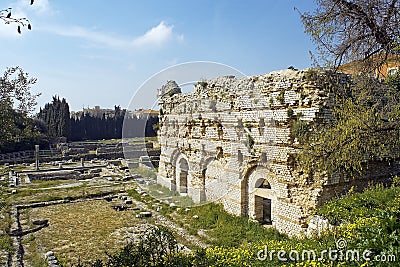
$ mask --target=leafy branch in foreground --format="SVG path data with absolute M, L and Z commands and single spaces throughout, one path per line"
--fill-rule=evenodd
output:
M 41 94 L 33 94 L 30 92 L 31 86 L 35 84 L 37 80 L 36 78 L 29 78 L 29 74 L 23 71 L 23 69 L 19 67 L 13 67 L 7 69 L 4 73 L 2 77 L 0 77 L 0 102 L 6 103 L 5 102 L 9 103 L 12 107 L 16 106 L 16 110 L 21 113 L 28 114 L 33 111 L 36 104 L 36 98 Z
M 399 158 L 400 136 L 400 74 L 389 77 L 384 81 L 364 76 L 354 76 L 352 86 L 342 90 L 336 90 L 336 104 L 331 110 L 335 119 L 328 125 L 313 125 L 313 131 L 307 133 L 307 142 L 303 142 L 303 150 L 298 156 L 300 166 L 309 171 L 324 171 L 329 175 L 340 173 L 355 177 L 359 177 L 366 174 L 366 168 L 369 162 L 384 161 L 390 162 Z
M 361 60 L 374 68 L 378 67 L 385 62 L 390 54 L 398 51 L 400 39 L 400 2 L 396 0 L 316 0 L 317 7 L 314 12 L 301 14 L 302 21 L 305 28 L 305 32 L 311 36 L 323 58 L 336 68 L 345 62 L 356 61 Z
M 0 151 L 1 153 L 20 150 L 29 149 L 35 144 L 39 144 L 43 138 L 43 134 L 39 132 L 39 126 L 29 115 L 33 110 L 36 104 L 36 98 L 40 95 L 31 93 L 31 86 L 36 83 L 36 79 L 32 78 L 19 67 L 12 68 L 8 68 L 0 79 Z
M 342 63 L 350 63 L 351 71 L 354 75 L 346 86 L 336 86 L 335 81 L 322 78 L 314 75 L 317 83 L 335 96 L 334 106 L 328 107 L 333 116 L 329 124 L 318 125 L 311 125 L 312 131 L 306 132 L 302 146 L 303 150 L 298 156 L 298 163 L 301 167 L 310 172 L 317 171 L 325 172 L 329 175 L 342 174 L 354 177 L 361 177 L 367 174 L 368 164 L 372 162 L 384 162 L 389 163 L 399 159 L 400 135 L 400 79 L 399 74 L 388 77 L 384 80 L 371 77 L 372 72 L 380 77 L 387 75 L 382 72 L 389 63 L 400 67 L 400 0 L 316 0 L 317 7 L 313 12 L 300 14 L 306 32 L 314 41 L 326 66 L 332 68 L 334 73 L 346 68 Z M 386 164 L 385 170 L 389 176 L 391 168 Z
M 21 33 L 21 27 L 27 27 L 28 31 L 29 30 L 33 29 L 28 19 L 26 18 L 17 18 L 13 17 L 12 12 L 12 8 L 8 8 L 6 9 L 0 10 L 0 19 L 4 21 L 6 25 L 7 24 L 11 24 L 13 23 L 17 24 L 17 30 L 20 35 Z M 35 0 L 30 0 L 30 5 L 33 5 L 34 1 Z

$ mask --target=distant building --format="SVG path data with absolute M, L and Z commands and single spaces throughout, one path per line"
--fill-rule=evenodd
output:
M 79 118 L 83 116 L 85 114 L 92 116 L 92 117 L 101 118 L 105 115 L 105 117 L 114 117 L 115 111 L 115 109 L 103 109 L 99 106 L 94 106 L 94 108 L 89 108 L 91 107 L 85 108 L 82 109 L 84 110 L 74 112 L 73 110 L 71 113 L 71 117 L 74 118 Z
M 106 115 L 106 117 L 110 117 L 114 116 L 115 110 L 116 109 L 103 109 L 99 107 L 101 106 L 96 106 L 93 108 L 83 108 L 83 113 L 88 114 L 94 117 L 100 118 L 104 116 L 102 115 Z
M 400 55 L 398 54 L 390 54 L 384 64 L 377 68 L 376 68 L 370 73 L 372 77 L 381 78 L 387 77 L 387 76 L 396 74 L 396 73 L 400 71 Z M 339 70 L 344 73 L 351 74 L 356 74 L 361 72 L 362 68 L 361 64 L 360 64 L 356 61 L 354 62 L 346 63 L 339 67 Z
M 104 109 L 99 106 L 95 106 L 94 108 L 85 108 L 84 107 L 82 111 L 71 111 L 71 117 L 74 118 L 81 118 L 84 114 L 89 115 L 92 117 L 98 118 L 102 118 L 103 116 L 107 118 L 111 118 L 115 116 L 115 109 Z M 131 111 L 127 111 L 128 116 L 131 117 L 135 117 L 138 119 L 146 119 L 150 117 L 158 117 L 159 113 L 159 111 L 150 109 L 139 109 Z M 120 111 L 124 111 L 126 110 L 122 110 Z

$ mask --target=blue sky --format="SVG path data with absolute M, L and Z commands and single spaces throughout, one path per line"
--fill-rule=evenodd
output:
M 16 25 L 6 25 L 0 21 L 0 48 L 1 52 L 0 71 L 12 66 L 20 66 L 33 77 L 39 79 L 32 91 L 43 93 L 38 100 L 38 107 L 50 101 L 53 94 L 66 98 L 72 110 L 79 110 L 83 107 L 98 105 L 107 109 L 119 104 L 123 108 L 127 107 L 135 93 L 147 79 L 161 70 L 180 63 L 195 61 L 210 61 L 228 65 L 248 75 L 255 75 L 289 67 L 304 68 L 310 67 L 311 62 L 308 51 L 313 50 L 313 45 L 309 37 L 305 35 L 296 7 L 301 11 L 311 11 L 315 7 L 312 0 L 269 0 L 259 1 L 213 0 L 185 1 L 181 0 L 161 1 L 149 0 L 145 1 L 123 0 L 114 1 L 94 0 L 36 0 L 33 6 L 29 5 L 30 0 L 1 1 L 1 8 L 13 7 L 14 16 L 28 16 L 32 25 L 32 31 L 23 30 L 21 35 L 17 34 Z M 149 108 L 155 103 L 155 92 L 148 92 L 147 97 L 137 101 L 139 107 Z

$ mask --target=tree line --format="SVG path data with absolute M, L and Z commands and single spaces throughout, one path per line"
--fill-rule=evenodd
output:
M 55 95 L 52 102 L 47 104 L 41 109 L 37 115 L 37 119 L 43 122 L 47 127 L 47 135 L 51 138 L 64 137 L 71 141 L 95 140 L 108 139 L 121 139 L 123 135 L 123 128 L 125 129 L 124 133 L 124 137 L 156 136 L 156 131 L 154 125 L 158 124 L 158 116 L 152 116 L 140 118 L 134 115 L 128 115 L 126 110 L 116 105 L 112 113 L 103 112 L 101 115 L 93 114 L 89 111 L 85 111 L 71 115 L 68 104 L 64 98 L 60 100 L 61 99 Z
M 80 116 L 74 116 L 70 119 L 71 127 L 71 132 L 69 136 L 69 140 L 74 141 L 109 139 L 119 139 L 123 137 L 141 137 L 145 136 L 150 137 L 157 135 L 156 129 L 156 125 L 158 125 L 158 116 L 152 116 L 139 118 L 134 115 L 128 115 L 126 110 L 119 107 L 121 106 L 115 106 L 112 114 L 107 115 L 104 113 L 100 118 L 89 113 L 84 113 Z
M 51 102 L 46 104 L 37 114 L 32 114 L 36 103 L 36 99 L 39 95 L 35 95 L 31 93 L 31 86 L 36 83 L 36 79 L 30 78 L 28 73 L 24 72 L 19 66 L 12 68 L 8 68 L 0 79 L 0 153 L 5 153 L 26 150 L 32 150 L 38 143 L 42 149 L 47 149 L 49 145 L 60 137 L 64 137 L 69 141 L 97 140 L 106 139 L 121 139 L 124 131 L 124 137 L 133 137 L 156 136 L 156 126 L 158 123 L 158 116 L 141 117 L 139 118 L 132 114 L 128 115 L 127 111 L 119 106 L 115 106 L 113 112 L 99 117 L 86 111 L 80 113 L 79 116 L 71 116 L 69 105 L 65 98 L 60 99 L 58 96 L 54 96 Z

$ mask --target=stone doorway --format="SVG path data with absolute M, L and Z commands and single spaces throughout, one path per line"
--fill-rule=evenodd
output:
M 276 215 L 276 211 L 277 195 L 275 189 L 274 190 L 276 184 L 272 178 L 271 179 L 270 172 L 265 168 L 258 168 L 251 173 L 248 178 L 248 183 L 243 183 L 245 192 L 247 191 L 247 196 L 246 194 L 242 194 L 243 203 L 245 204 L 244 208 L 248 208 L 243 210 L 243 214 L 248 216 L 251 219 L 257 221 L 262 224 L 267 225 L 275 225 L 277 219 Z M 245 186 L 248 185 L 248 188 Z
M 188 170 L 189 168 L 187 160 L 183 158 L 181 158 L 179 162 L 179 171 L 178 175 L 179 187 L 177 188 L 179 193 L 182 194 L 187 194 L 188 190 Z
M 271 219 L 272 211 L 272 200 L 268 198 L 264 198 L 256 195 L 255 197 L 255 201 L 254 202 L 255 206 L 254 210 L 255 212 L 254 216 L 256 220 L 262 224 L 269 225 L 273 224 L 272 223 L 272 217 Z
M 263 216 L 262 221 L 261 223 L 270 225 L 271 223 L 272 225 L 271 214 L 271 204 L 272 200 L 267 198 L 263 198 Z

